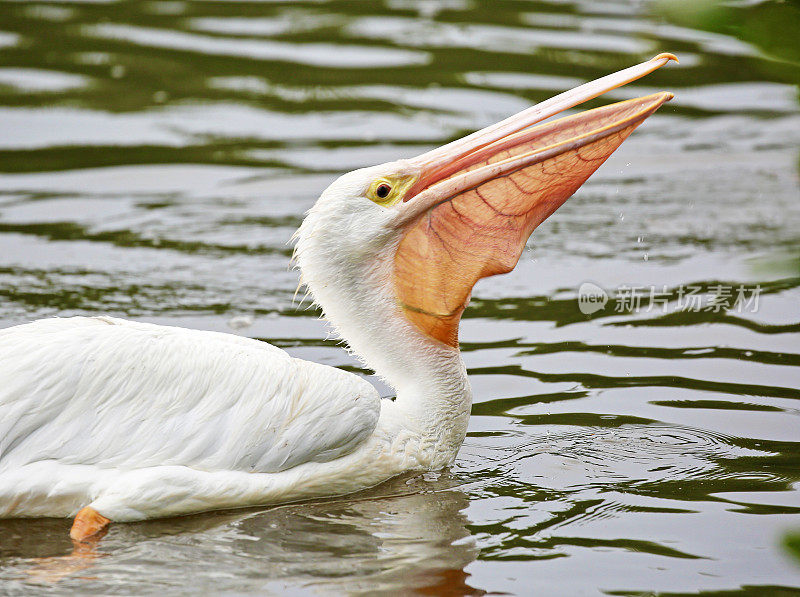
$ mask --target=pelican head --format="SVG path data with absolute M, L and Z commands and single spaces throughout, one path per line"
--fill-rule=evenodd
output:
M 489 127 L 421 155 L 350 172 L 327 188 L 307 215 L 297 234 L 296 255 L 305 283 L 324 312 L 355 352 L 396 386 L 413 376 L 406 364 L 457 350 L 459 321 L 478 279 L 513 270 L 532 231 L 564 203 L 636 127 L 673 95 L 662 92 L 551 120 L 543 121 L 603 93 L 644 76 L 676 58 L 663 53 L 653 59 L 572 89 Z

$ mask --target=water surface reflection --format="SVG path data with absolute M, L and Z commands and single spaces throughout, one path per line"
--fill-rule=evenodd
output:
M 288 587 L 315 586 L 332 593 L 364 594 L 393 593 L 399 589 L 427 594 L 484 594 L 471 586 L 465 567 L 477 558 L 478 550 L 464 513 L 470 500 L 451 477 L 435 474 L 421 478 L 406 476 L 345 500 L 331 500 L 252 511 L 232 511 L 117 526 L 95 545 L 74 549 L 67 537 L 68 522 L 52 520 L 0 522 L 0 531 L 6 536 L 0 557 L 11 566 L 4 578 L 11 594 L 31 583 L 67 594 L 77 590 L 103 594 L 118 586 L 136 586 L 138 592 L 146 593 L 176 582 L 176 566 L 189 586 L 214 586 L 216 591 L 236 590 L 244 577 L 252 590 L 281 593 Z M 141 569 L 148 569 L 147 578 L 142 578 Z

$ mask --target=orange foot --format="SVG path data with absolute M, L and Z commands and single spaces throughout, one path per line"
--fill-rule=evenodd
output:
M 81 509 L 76 516 L 70 531 L 70 536 L 74 541 L 83 542 L 104 530 L 110 522 L 110 520 L 101 515 L 92 508 L 87 506 Z

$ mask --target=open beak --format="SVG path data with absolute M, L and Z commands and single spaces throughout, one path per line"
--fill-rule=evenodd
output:
M 676 57 L 671 54 L 661 54 L 648 61 L 572 89 L 473 134 L 408 160 L 419 174 L 396 209 L 393 225 L 403 232 L 394 260 L 394 282 L 397 299 L 409 320 L 430 337 L 454 347 L 458 345 L 458 323 L 476 282 L 481 278 L 513 270 L 532 231 L 568 199 L 611 154 L 637 126 L 673 96 L 666 91 L 538 124 L 550 117 L 654 71 Z

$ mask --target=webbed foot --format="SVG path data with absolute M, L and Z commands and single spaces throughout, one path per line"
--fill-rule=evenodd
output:
M 70 531 L 70 537 L 77 542 L 84 542 L 88 539 L 97 535 L 105 530 L 107 526 L 111 521 L 100 514 L 92 508 L 87 506 L 81 509 L 76 516 Z

